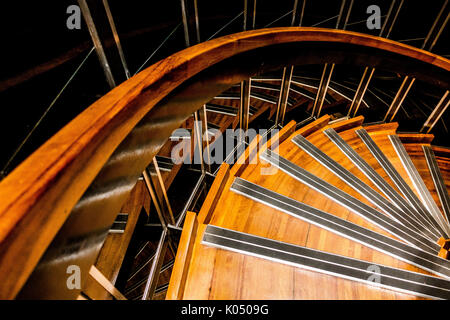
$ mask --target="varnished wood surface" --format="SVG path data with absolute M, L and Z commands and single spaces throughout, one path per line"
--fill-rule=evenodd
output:
M 110 233 L 107 237 L 99 254 L 96 261 L 95 266 L 104 276 L 106 279 L 114 285 L 116 281 L 132 236 L 144 202 L 145 196 L 148 192 L 144 185 L 143 181 L 139 181 L 130 194 L 129 198 L 123 207 L 121 212 L 128 214 L 127 224 L 123 233 Z M 86 283 L 83 289 L 83 292 L 92 299 L 99 300 L 105 300 L 110 298 L 110 294 L 103 288 L 99 286 L 93 278 L 89 278 Z
M 0 204 L 0 283 L 0 298 L 14 298 L 65 221 L 72 209 L 97 175 L 113 152 L 136 125 L 156 104 L 182 83 L 191 77 L 225 59 L 246 51 L 270 45 L 307 41 L 349 43 L 383 50 L 419 60 L 447 71 L 450 70 L 450 61 L 428 52 L 386 39 L 340 30 L 309 28 L 271 28 L 240 33 L 223 37 L 191 47 L 175 54 L 151 66 L 116 88 L 93 104 L 50 139 L 20 165 L 0 183 L 0 193 L 2 197 Z M 157 153 L 156 149 L 148 156 L 149 160 Z M 120 201 L 125 201 L 126 195 L 119 196 Z M 38 225 L 40 232 L 35 232 Z
M 190 265 L 193 247 L 196 236 L 198 225 L 197 217 L 195 212 L 187 212 L 184 225 L 183 230 L 178 247 L 176 258 L 172 273 L 168 290 L 166 295 L 166 299 L 171 300 L 177 300 L 182 298 L 184 292 L 188 270 Z
M 201 224 L 209 224 L 212 215 L 219 199 L 222 194 L 224 187 L 230 176 L 230 168 L 228 164 L 224 162 L 221 166 L 211 187 L 206 198 L 198 215 L 198 222 Z
M 435 135 L 431 134 L 411 133 L 399 133 L 397 134 L 402 143 L 417 143 L 430 144 L 433 140 Z
M 194 247 L 193 255 L 183 299 L 421 299 L 415 296 L 369 286 L 356 282 L 280 264 L 261 259 L 210 247 L 200 244 L 205 226 L 200 225 Z M 416 267 L 312 225 L 230 191 L 231 179 L 226 186 L 211 220 L 211 224 L 265 237 L 376 263 L 427 274 L 429 273 Z M 392 236 L 289 176 L 280 171 L 275 174 L 262 176 L 260 173 L 263 163 L 248 166 L 241 176 L 245 179 L 385 235 Z M 368 201 L 319 164 L 289 140 L 295 133 L 279 146 L 279 154 L 369 205 Z M 309 135 L 308 139 L 351 172 L 373 188 L 377 189 L 341 152 L 320 130 Z M 403 177 L 408 181 L 407 176 L 388 138 L 389 134 L 395 133 L 396 125 L 377 125 L 366 129 L 378 145 L 388 156 Z M 359 125 L 339 133 L 391 186 L 395 187 L 387 175 L 354 132 Z
M 233 166 L 230 173 L 233 176 L 240 176 L 247 166 L 251 163 L 256 163 L 257 159 L 258 149 L 262 143 L 262 138 L 258 133 L 255 138 L 251 141 L 247 148 L 244 151 L 242 155 L 238 158 L 236 162 Z

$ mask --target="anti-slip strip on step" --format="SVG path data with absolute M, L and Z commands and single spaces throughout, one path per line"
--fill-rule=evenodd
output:
M 437 240 L 436 235 L 431 234 L 428 230 L 424 229 L 421 225 L 402 211 L 390 203 L 390 202 L 377 192 L 351 173 L 338 163 L 332 159 L 301 135 L 297 135 L 292 140 L 292 142 L 329 170 L 332 172 L 354 190 L 359 193 L 389 216 L 411 229 L 412 229 L 433 241 Z
M 450 281 L 417 273 L 338 255 L 294 245 L 252 235 L 208 225 L 203 238 L 202 244 L 257 257 L 322 273 L 403 292 L 421 296 L 442 299 L 450 299 Z
M 440 247 L 436 242 L 431 241 L 387 216 L 382 214 L 375 209 L 369 206 L 357 199 L 344 192 L 338 188 L 319 178 L 302 168 L 282 157 L 270 150 L 267 150 L 259 157 L 277 167 L 289 175 L 325 196 L 348 209 L 359 216 L 371 223 L 378 226 L 393 235 L 425 251 L 435 254 L 439 251 Z
M 433 199 L 430 193 L 416 168 L 400 140 L 397 135 L 389 135 L 389 138 L 394 148 L 410 178 L 416 188 L 421 199 L 423 203 L 428 210 L 436 221 L 446 232 L 445 238 L 449 238 L 450 232 L 450 228 L 449 224 L 445 220 L 439 209 Z
M 425 219 L 392 187 L 345 141 L 335 130 L 330 128 L 324 131 L 325 134 L 352 162 L 382 193 L 395 205 L 401 210 L 406 213 L 424 228 L 425 228 L 437 238 L 438 238 L 446 233 L 440 228 L 437 230 L 429 221 Z
M 438 275 L 441 275 L 450 279 L 450 261 L 445 260 L 437 256 L 378 233 L 312 207 L 247 181 L 236 177 L 230 189 L 231 190 L 254 201 L 259 202 L 290 215 L 339 235 L 357 242 L 398 259 L 406 262 Z
M 444 181 L 433 151 L 430 146 L 423 145 L 422 148 L 425 155 L 426 161 L 436 189 L 441 205 L 446 216 L 447 222 L 450 222 L 450 199 L 445 182 Z
M 443 230 L 440 226 L 425 207 L 423 203 L 419 199 L 410 187 L 398 172 L 392 164 L 381 150 L 376 144 L 370 136 L 365 129 L 357 129 L 356 133 L 366 146 L 383 169 L 388 175 L 402 194 L 404 195 L 406 199 L 421 216 L 428 221 L 439 230 Z

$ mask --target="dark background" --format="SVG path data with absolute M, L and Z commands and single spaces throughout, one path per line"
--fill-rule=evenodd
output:
M 81 30 L 69 30 L 66 26 L 66 21 L 69 16 L 66 12 L 67 6 L 78 3 L 73 0 L 52 1 L 12 1 L 1 3 L 0 24 L 2 44 L 0 66 L 0 172 L 5 164 L 58 94 L 92 48 L 92 43 L 83 18 Z M 151 1 L 125 0 L 108 0 L 121 41 L 130 72 L 134 74 L 182 20 L 180 0 Z M 96 55 L 93 51 L 84 64 L 53 106 L 30 138 L 7 168 L 3 174 L 7 174 L 34 150 L 93 102 L 110 90 Z M 403 43 L 420 47 L 424 40 L 409 40 L 425 37 L 445 0 L 416 1 L 406 0 L 390 38 L 396 40 L 408 40 Z M 206 40 L 243 11 L 244 0 L 198 0 L 200 32 L 201 42 Z M 436 104 L 443 92 L 417 82 L 410 93 L 419 110 L 412 104 L 406 108 L 410 114 L 420 114 L 414 118 L 400 112 L 398 116 L 405 131 L 417 130 L 428 115 L 420 115 L 423 105 L 426 111 Z M 291 15 L 287 13 L 292 9 L 294 0 L 257 0 L 256 28 L 286 26 L 290 24 Z M 338 15 L 341 0 L 308 0 L 302 25 L 335 28 L 335 19 L 319 23 Z M 368 16 L 365 9 L 372 4 L 378 4 L 384 16 L 392 1 L 355 0 L 347 30 L 362 32 L 377 35 L 378 30 L 368 30 L 365 23 Z M 159 60 L 185 47 L 183 28 L 179 26 L 170 38 L 144 66 L 149 66 Z M 449 56 L 449 27 L 447 27 L 433 50 L 434 53 Z M 243 19 L 242 15 L 219 33 L 215 37 L 242 31 Z M 394 93 L 398 85 L 394 78 L 388 75 L 375 80 L 371 85 L 380 88 L 393 86 Z M 449 114 L 448 110 L 435 130 L 445 137 Z M 336 70 L 336 79 L 344 79 L 351 76 L 345 69 Z M 274 20 L 286 14 L 285 17 L 271 24 Z

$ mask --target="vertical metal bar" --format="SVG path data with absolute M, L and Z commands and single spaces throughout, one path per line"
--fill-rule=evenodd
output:
M 439 120 L 446 110 L 450 104 L 450 101 L 449 90 L 447 90 L 428 118 L 425 122 L 420 131 L 422 133 L 428 133 L 432 130 L 435 125 Z
M 128 80 L 131 76 L 126 61 L 120 41 L 113 18 L 109 5 L 108 0 L 103 0 L 103 3 L 107 16 L 113 35 L 116 46 L 118 50 L 121 62 L 125 73 L 125 76 Z
M 386 121 L 389 117 L 388 121 L 392 121 L 401 106 L 401 104 L 406 96 L 415 80 L 414 78 L 405 77 L 399 90 L 396 96 L 392 102 L 387 112 L 383 121 Z M 394 25 L 397 19 L 403 5 L 404 0 L 398 0 L 400 1 L 393 0 L 390 7 L 384 23 L 381 30 L 379 36 L 382 37 L 389 38 L 392 31 Z M 395 14 L 392 13 L 395 12 Z
M 294 3 L 292 13 L 291 24 L 289 25 L 294 26 L 295 24 L 297 14 L 298 4 L 298 0 L 295 0 Z
M 198 161 L 200 162 L 202 174 L 203 172 L 204 174 L 205 170 L 203 158 L 203 127 L 200 120 L 200 115 L 198 110 L 194 112 L 194 121 L 193 136 L 192 138 L 194 142 L 194 158 L 193 156 L 194 161 L 196 160 L 195 153 L 196 155 L 198 149 Z
M 383 121 L 387 122 L 391 122 L 393 120 L 401 106 L 402 103 L 406 97 L 409 91 L 415 80 L 415 78 L 411 78 L 407 76 L 406 76 L 403 81 L 400 87 L 389 108 L 385 116 Z
M 191 46 L 200 42 L 200 38 L 199 23 L 198 15 L 197 0 L 181 0 L 182 17 L 184 29 L 186 47 Z
M 158 281 L 160 273 L 161 268 L 163 263 L 166 250 L 168 245 L 168 241 L 166 240 L 167 234 L 167 227 L 162 232 L 158 245 L 155 255 L 153 258 L 152 264 L 147 280 L 142 298 L 142 300 L 148 300 L 152 298 L 154 294 Z
M 380 32 L 380 37 L 390 38 L 388 37 L 390 36 L 395 23 L 396 22 L 401 9 L 402 9 L 403 3 L 404 0 L 400 0 L 400 3 L 399 3 L 394 16 L 392 20 L 388 22 L 388 18 L 386 16 L 386 23 L 385 21 L 386 28 L 389 24 L 389 27 L 387 32 L 384 36 L 383 34 L 386 29 L 384 25 Z M 394 0 L 393 3 L 395 2 Z
M 210 145 L 208 129 L 208 122 L 207 118 L 206 105 L 203 105 L 202 109 L 203 109 L 204 128 L 206 141 L 206 149 L 208 162 L 207 165 L 207 172 L 211 172 L 211 168 L 210 149 Z
M 160 206 L 160 204 L 157 197 L 156 191 L 155 191 L 151 181 L 150 175 L 148 174 L 147 170 L 144 170 L 143 175 L 144 181 L 148 191 L 149 191 L 151 198 L 153 202 L 159 218 L 160 222 L 164 229 L 167 227 L 166 219 L 164 217 L 163 212 Z
M 348 116 L 353 117 L 357 114 L 360 105 L 362 101 L 367 88 L 370 82 L 372 76 L 376 68 L 372 68 L 366 67 L 364 71 L 363 75 L 358 86 L 349 109 Z
M 284 124 L 284 120 L 286 112 L 287 107 L 287 103 L 289 95 L 291 79 L 292 79 L 293 72 L 294 66 L 289 66 L 291 67 L 285 67 L 283 70 L 283 74 L 277 108 L 275 123 L 276 127 L 279 123 L 282 127 Z
M 244 31 L 249 30 L 255 29 L 256 19 L 256 1 L 258 0 L 244 0 L 244 12 L 243 29 Z
M 145 171 L 141 173 L 144 178 L 145 186 L 146 186 L 154 205 L 155 205 L 156 212 L 158 216 L 159 221 L 163 227 L 164 228 L 168 227 L 167 226 L 166 218 L 164 217 L 163 210 L 162 210 L 160 202 L 158 201 L 158 197 L 154 188 L 151 177 L 150 176 L 147 171 L 148 170 L 143 170 Z
M 181 0 L 182 16 L 183 24 L 184 28 L 185 40 L 186 47 L 193 45 L 200 42 L 200 37 L 199 24 L 198 13 L 197 0 Z M 196 149 L 197 151 L 196 145 L 198 146 L 198 150 L 200 155 L 200 162 L 202 173 L 204 173 L 205 169 L 203 161 L 203 154 L 202 131 L 202 127 L 199 123 L 200 116 L 198 109 L 194 114 L 194 127 L 192 131 L 192 137 L 191 141 L 192 145 L 192 156 L 194 161 L 195 159 Z
M 436 43 L 447 23 L 450 15 L 448 8 L 447 9 L 449 0 L 445 0 L 445 1 L 432 25 L 432 26 L 427 35 L 421 48 L 425 50 L 431 51 Z
M 202 174 L 198 180 L 194 188 L 194 189 L 185 205 L 180 214 L 178 218 L 175 226 L 178 227 L 180 227 L 183 221 L 187 211 L 188 211 L 191 204 L 196 194 L 200 188 L 200 187 L 203 183 L 203 182 L 205 175 L 206 174 Z
M 340 10 L 337 18 L 336 27 L 334 28 L 339 29 L 345 29 L 346 25 L 348 21 L 349 17 L 353 4 L 353 0 L 348 0 L 350 1 L 344 0 L 342 0 Z M 345 20 L 342 20 L 342 17 L 345 13 Z
M 239 128 L 244 132 L 248 131 L 250 111 L 249 113 L 250 105 L 250 101 L 251 83 L 251 79 L 249 79 L 241 82 L 240 104 L 239 109 Z M 240 140 L 242 141 L 243 136 L 240 136 Z
M 328 88 L 329 83 L 334 69 L 335 64 L 330 64 L 326 63 L 323 69 L 323 70 L 320 83 L 314 103 L 312 112 L 312 116 L 319 117 L 321 113 L 324 101 Z
M 110 87 L 113 88 L 117 85 L 114 79 L 110 65 L 107 58 L 101 41 L 90 11 L 88 6 L 85 0 L 78 0 L 79 5 L 84 18 L 86 23 L 91 37 L 93 42 L 99 59 L 102 67 L 105 74 L 106 79 Z
M 300 13 L 299 22 L 298 26 L 302 26 L 303 22 L 304 12 L 305 12 L 306 0 L 303 0 L 301 12 Z
M 344 23 L 342 27 L 343 30 L 345 30 L 347 26 L 351 12 L 353 6 L 354 0 L 350 0 L 350 3 L 348 8 L 346 17 L 344 21 Z
M 167 194 L 167 190 L 166 190 L 162 176 L 157 162 L 156 157 L 154 157 L 152 162 L 149 167 L 152 180 L 157 192 L 158 199 L 164 211 L 163 213 L 166 217 L 166 224 L 172 223 L 171 224 L 175 223 L 175 220 Z
M 241 82 L 240 93 L 240 103 L 238 115 L 239 119 L 239 126 L 240 130 L 239 143 L 243 142 L 245 134 L 242 133 L 248 131 L 249 121 L 250 98 L 251 88 L 251 79 L 249 78 Z M 256 0 L 244 0 L 244 10 L 243 31 L 255 29 L 256 19 Z
M 436 43 L 446 26 L 450 17 L 450 13 L 448 13 L 444 22 L 439 29 L 439 31 L 437 35 L 435 37 L 433 41 L 428 50 L 429 51 L 431 51 L 434 47 Z
M 387 14 L 386 15 L 385 19 L 379 34 L 380 37 L 383 37 L 385 31 L 391 16 L 394 6 L 396 2 L 396 0 L 392 0 L 392 1 Z

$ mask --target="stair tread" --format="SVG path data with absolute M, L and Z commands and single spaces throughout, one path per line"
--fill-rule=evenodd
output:
M 405 144 L 405 148 L 426 186 L 428 190 L 432 196 L 434 201 L 440 210 L 441 214 L 445 216 L 442 206 L 440 202 L 439 197 L 427 164 L 421 145 L 415 144 Z
M 199 232 L 193 255 L 192 265 L 190 270 L 184 298 L 201 299 L 243 299 L 276 298 L 287 299 L 328 298 L 335 299 L 344 296 L 337 290 L 323 292 L 323 290 L 302 290 L 300 281 L 309 283 L 308 288 L 317 287 L 329 280 L 337 287 L 351 288 L 352 298 L 414 299 L 418 297 L 387 290 L 373 290 L 369 286 L 351 281 L 300 269 L 236 253 L 208 247 L 199 243 L 203 232 Z M 429 274 L 421 269 L 321 228 L 300 220 L 234 193 L 230 190 L 231 180 L 225 187 L 212 217 L 211 224 L 231 229 L 299 245 L 404 269 Z M 243 178 L 307 204 L 318 208 L 385 235 L 389 234 L 317 192 L 280 171 L 274 175 L 261 176 L 260 171 L 264 164 L 250 164 L 241 175 Z M 287 139 L 279 146 L 278 151 L 281 155 L 324 178 L 334 185 L 365 202 L 369 203 L 327 170 L 319 169 L 317 163 Z M 315 133 L 311 139 L 319 139 L 319 134 Z M 331 287 L 328 281 L 326 286 L 327 290 Z M 263 276 L 266 281 L 257 281 Z M 331 142 L 323 144 L 328 148 Z M 385 142 L 389 141 L 386 135 Z

